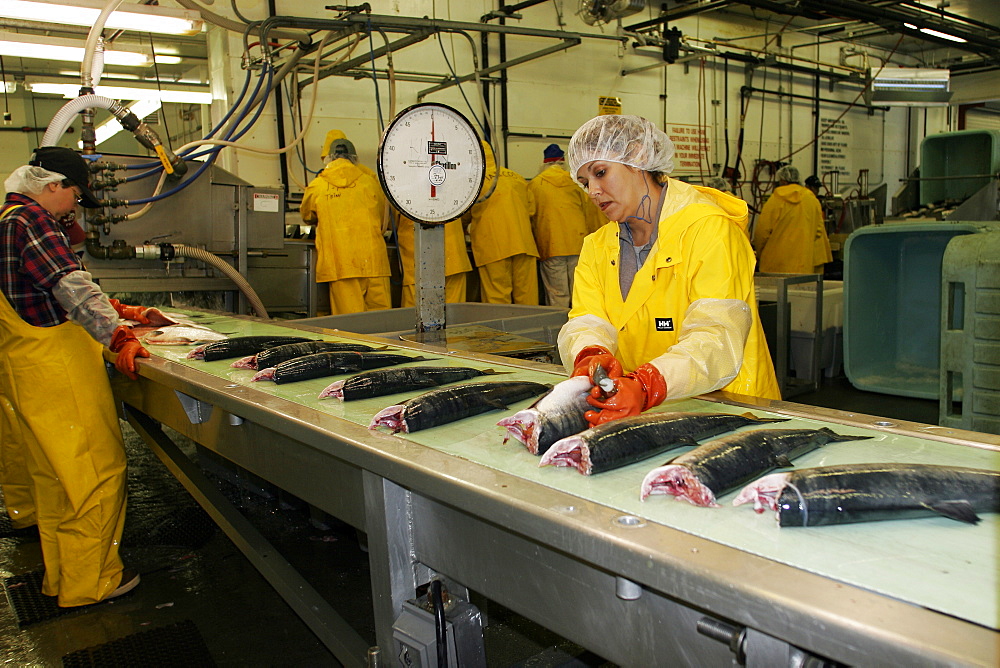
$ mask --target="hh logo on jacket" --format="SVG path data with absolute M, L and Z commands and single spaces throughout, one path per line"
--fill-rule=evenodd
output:
M 655 318 L 655 327 L 656 331 L 674 331 L 674 325 L 673 318 L 661 318 L 657 317 L 659 318 Z

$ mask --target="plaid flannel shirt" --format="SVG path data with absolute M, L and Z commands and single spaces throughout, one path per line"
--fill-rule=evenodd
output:
M 0 288 L 17 313 L 29 324 L 42 327 L 55 326 L 67 320 L 67 313 L 52 295 L 52 288 L 68 273 L 83 269 L 82 263 L 72 250 L 62 226 L 40 205 L 28 196 L 17 193 L 7 193 L 0 221 Z

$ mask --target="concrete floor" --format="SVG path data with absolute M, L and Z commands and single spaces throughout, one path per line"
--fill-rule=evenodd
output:
M 125 562 L 142 573 L 142 582 L 133 594 L 19 629 L 9 603 L 0 601 L 0 665 L 61 666 L 63 655 L 141 631 L 192 619 L 217 666 L 335 666 L 339 664 L 221 531 L 214 531 L 194 502 L 128 426 L 124 424 L 130 468 L 130 502 L 123 552 Z M 354 530 L 327 517 L 318 517 L 297 500 L 276 491 L 264 495 L 254 479 L 218 479 L 219 487 L 365 639 L 374 644 L 367 559 Z M 485 635 L 489 666 L 571 667 L 612 665 L 497 605 L 488 604 L 489 622 Z M 820 391 L 793 397 L 796 402 L 919 422 L 936 423 L 937 402 L 856 391 L 845 378 L 826 379 Z M 38 538 L 0 538 L 0 574 L 4 577 L 42 568 Z

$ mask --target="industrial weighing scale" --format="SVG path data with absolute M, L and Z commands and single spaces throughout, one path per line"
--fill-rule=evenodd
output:
M 461 217 L 472 207 L 481 191 L 485 174 L 485 154 L 472 124 L 457 110 L 438 103 L 424 103 L 411 106 L 396 116 L 386 130 L 378 148 L 377 171 L 384 190 L 393 206 L 415 222 L 415 280 L 416 332 L 431 332 L 443 329 L 445 325 L 444 223 Z

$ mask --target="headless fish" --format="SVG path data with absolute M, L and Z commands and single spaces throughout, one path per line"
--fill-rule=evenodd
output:
M 366 344 L 311 340 L 298 343 L 285 344 L 265 349 L 253 355 L 246 356 L 232 363 L 230 367 L 256 370 L 273 367 L 283 362 L 303 356 L 323 352 L 349 351 L 362 352 L 371 352 L 377 348 Z M 376 349 L 386 349 L 384 346 Z
M 692 450 L 649 472 L 641 484 L 641 497 L 644 501 L 651 494 L 672 495 L 698 506 L 717 507 L 717 497 L 776 468 L 791 467 L 793 460 L 828 443 L 868 439 L 868 436 L 839 435 L 827 428 L 815 429 L 764 429 L 735 434 L 703 444 Z
M 512 437 L 523 444 L 532 454 L 539 455 L 544 454 L 552 444 L 561 439 L 579 433 L 589 427 L 583 413 L 594 408 L 585 401 L 593 385 L 588 375 L 580 375 L 559 383 L 549 392 L 528 408 L 500 420 L 497 424 L 506 428 L 507 432 L 504 442 Z
M 779 526 L 818 526 L 870 521 L 902 519 L 937 515 L 975 525 L 980 519 L 976 512 L 1000 512 L 1000 472 L 973 468 L 912 464 L 885 464 L 855 464 L 820 467 L 768 475 L 744 487 L 734 501 L 733 506 L 753 502 L 756 511 L 775 510 Z
M 196 348 L 186 356 L 192 359 L 202 359 L 207 362 L 256 354 L 262 350 L 284 344 L 302 342 L 312 340 L 305 337 L 295 336 L 272 336 L 261 335 L 257 336 L 232 337 Z
M 344 380 L 339 380 L 330 385 L 319 394 L 318 399 L 331 397 L 346 401 L 356 400 L 409 391 L 419 390 L 457 382 L 485 375 L 491 375 L 499 373 L 491 369 L 482 370 L 466 367 L 435 367 L 420 366 L 379 369 L 365 372 Z
M 464 384 L 453 388 L 443 388 L 425 393 L 401 404 L 388 407 L 374 416 L 368 429 L 375 429 L 380 426 L 387 427 L 393 433 L 408 433 L 452 422 L 493 410 L 504 410 L 510 404 L 540 395 L 550 389 L 550 385 L 525 381 L 504 381 L 500 382 L 481 382 Z
M 188 345 L 196 343 L 208 343 L 222 341 L 228 339 L 226 335 L 205 327 L 189 324 L 176 324 L 153 329 L 140 337 L 145 343 L 153 345 Z
M 341 351 L 317 353 L 295 358 L 273 367 L 261 370 L 253 376 L 252 381 L 271 380 L 278 384 L 292 382 L 401 364 L 427 360 L 422 356 L 413 357 L 394 353 Z
M 565 467 L 575 467 L 581 474 L 590 475 L 625 466 L 676 448 L 696 445 L 698 441 L 749 425 L 786 421 L 780 418 L 758 418 L 750 413 L 739 415 L 724 413 L 667 412 L 639 415 L 605 423 L 554 443 L 542 457 L 539 466 L 551 465 Z

